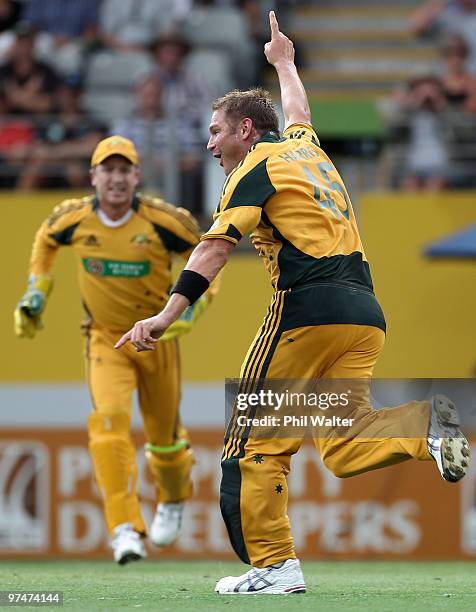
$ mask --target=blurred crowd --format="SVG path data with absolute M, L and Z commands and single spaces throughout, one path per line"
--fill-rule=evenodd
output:
M 210 101 L 233 87 L 245 88 L 266 82 L 263 46 L 268 36 L 268 10 L 277 9 L 282 30 L 287 32 L 293 10 L 304 0 L 0 0 L 0 187 L 27 190 L 43 188 L 88 188 L 89 155 L 98 139 L 114 132 L 133 139 L 140 153 L 145 186 L 168 195 L 170 184 L 175 183 L 174 198 L 199 215 L 202 208 L 204 163 Z M 416 40 L 439 49 L 438 61 L 432 69 L 417 64 L 406 82 L 394 95 L 389 132 L 396 162 L 390 172 L 392 187 L 410 190 L 476 187 L 476 0 L 423 0 L 409 21 Z M 297 64 L 302 64 L 298 45 Z
M 261 82 L 264 67 L 262 50 L 267 34 L 267 11 L 279 4 L 283 21 L 296 0 L 265 1 L 245 0 L 0 0 L 0 187 L 29 190 L 62 187 L 82 188 L 88 186 L 89 156 L 98 139 L 110 133 L 118 133 L 133 139 L 140 153 L 148 185 L 161 190 L 167 171 L 167 150 L 173 150 L 180 182 L 178 197 L 182 204 L 198 213 L 201 204 L 202 161 L 211 100 L 232 87 L 248 87 Z
M 414 35 L 439 46 L 438 62 L 433 69 L 423 69 L 417 66 L 405 85 L 396 92 L 394 103 L 395 110 L 391 125 L 391 139 L 394 146 L 400 148 L 401 154 L 393 174 L 393 185 L 408 191 L 426 190 L 435 191 L 451 188 L 476 188 L 476 175 L 474 168 L 476 157 L 476 0 L 429 0 L 422 3 L 412 16 L 410 24 Z

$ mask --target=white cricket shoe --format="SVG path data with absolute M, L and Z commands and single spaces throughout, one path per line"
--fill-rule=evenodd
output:
M 142 540 L 140 535 L 133 527 L 131 523 L 124 523 L 117 526 L 114 530 L 114 536 L 111 543 L 111 546 L 114 552 L 114 559 L 118 564 L 123 565 L 128 563 L 146 558 L 147 554 Z
M 150 528 L 149 536 L 154 545 L 161 547 L 165 547 L 172 543 L 177 537 L 181 529 L 184 506 L 184 502 L 168 503 L 163 502 L 158 504 L 154 518 Z
M 221 579 L 216 583 L 215 591 L 222 595 L 227 594 L 232 595 L 251 594 L 279 594 L 302 593 L 306 592 L 306 588 L 303 575 L 300 567 L 300 563 L 298 559 L 290 559 L 264 568 L 257 568 L 253 567 L 246 573 L 238 577 L 230 576 Z
M 467 440 L 460 429 L 460 419 L 455 406 L 451 400 L 442 395 L 436 395 L 432 399 L 428 437 L 428 448 L 429 452 L 435 460 L 442 477 L 449 482 L 457 482 L 465 476 L 470 462 L 470 451 Z

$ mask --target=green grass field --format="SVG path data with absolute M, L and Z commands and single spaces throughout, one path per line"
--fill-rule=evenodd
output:
M 238 563 L 224 562 L 141 562 L 122 567 L 106 561 L 67 561 L 19 562 L 3 561 L 0 565 L 0 590 L 58 590 L 64 593 L 64 609 L 102 610 L 135 609 L 168 611 L 183 610 L 253 610 L 306 610 L 388 612 L 432 612 L 436 610 L 459 610 L 476 611 L 476 563 L 464 562 L 407 563 L 403 562 L 309 562 L 302 564 L 309 591 L 305 595 L 271 596 L 218 596 L 213 590 L 217 578 L 234 573 L 242 573 L 244 566 Z

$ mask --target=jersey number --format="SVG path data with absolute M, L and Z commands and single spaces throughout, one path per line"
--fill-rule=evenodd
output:
M 314 198 L 319 206 L 331 210 L 335 217 L 339 219 L 343 216 L 349 221 L 349 201 L 343 185 L 339 182 L 331 180 L 328 173 L 334 169 L 329 162 L 323 162 L 316 165 L 320 175 L 330 189 L 337 191 L 342 195 L 347 207 L 343 210 L 339 208 L 331 197 L 329 189 L 322 185 L 307 165 L 304 166 L 304 171 L 308 180 L 310 181 L 314 188 Z M 323 195 L 323 199 L 321 199 L 321 191 Z

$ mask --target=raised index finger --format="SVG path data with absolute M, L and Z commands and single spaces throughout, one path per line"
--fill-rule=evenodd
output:
M 279 27 L 274 11 L 270 11 L 269 16 L 270 25 L 271 31 L 271 37 L 272 39 L 278 35 L 279 33 Z

